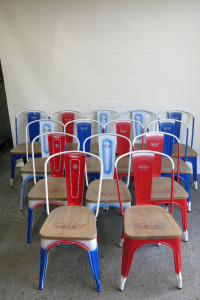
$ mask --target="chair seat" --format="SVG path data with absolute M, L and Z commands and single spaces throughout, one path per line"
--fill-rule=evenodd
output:
M 54 209 L 47 218 L 40 231 L 40 237 L 44 239 L 57 240 L 91 240 L 97 237 L 96 220 L 95 215 L 92 210 L 86 207 L 72 206 L 63 206 Z
M 190 157 L 197 157 L 198 155 L 198 154 L 192 147 L 188 146 L 187 149 L 187 156 Z M 185 157 L 185 152 L 186 146 L 185 144 L 181 144 L 180 147 L 180 155 L 181 157 Z M 177 157 L 178 155 L 178 145 L 176 144 L 173 145 L 173 150 L 172 155 L 173 157 Z
M 152 190 L 151 197 L 151 201 L 162 200 L 170 200 L 171 198 L 171 178 L 167 177 L 153 177 Z M 174 193 L 173 198 L 176 199 L 184 199 L 188 198 L 188 194 L 185 190 L 180 184 L 175 181 L 174 182 Z
M 101 192 L 100 203 L 119 203 L 117 184 L 115 179 L 103 179 L 102 182 L 102 187 Z M 95 203 L 97 202 L 98 191 L 99 185 L 99 180 L 93 180 L 89 185 L 86 194 L 86 202 Z M 130 202 L 131 200 L 131 195 L 129 190 L 126 185 L 124 181 L 119 181 L 121 194 L 122 200 L 122 202 Z
M 40 158 L 35 158 L 35 170 L 36 174 L 44 174 L 44 165 L 47 158 L 43 157 L 38 157 Z M 28 174 L 33 173 L 33 169 L 32 160 L 30 159 L 21 169 L 21 174 Z M 47 171 L 49 175 L 50 173 L 50 164 L 48 164 L 48 168 Z
M 48 180 L 48 191 L 49 201 L 54 200 L 62 201 L 66 201 L 67 199 L 66 184 L 66 180 L 65 178 L 55 177 L 49 177 Z M 44 178 L 40 180 L 33 186 L 33 187 L 29 193 L 28 194 L 28 199 L 31 200 L 46 200 L 45 184 L 45 180 Z
M 10 152 L 11 154 L 24 155 L 26 154 L 26 143 L 23 143 L 21 144 L 17 146 L 16 146 L 10 150 Z M 40 155 L 41 153 L 41 144 L 37 142 L 35 142 L 34 145 L 34 154 L 36 155 Z M 28 143 L 28 154 L 31 155 L 32 155 L 31 147 L 31 143 Z
M 181 237 L 182 233 L 180 228 L 172 216 L 163 208 L 158 206 L 150 205 L 136 205 L 126 209 L 124 217 L 124 233 L 127 238 L 136 240 L 145 239 L 169 239 Z
M 70 143 L 67 143 L 67 149 L 68 151 L 77 150 L 78 144 L 74 142 Z
M 167 173 L 171 174 L 171 165 L 169 160 L 165 157 L 163 157 L 162 160 L 161 173 Z M 180 160 L 180 173 L 185 174 L 191 173 L 191 170 L 189 166 L 182 160 Z M 175 169 L 175 173 L 177 173 L 177 169 L 178 159 L 176 158 L 172 158 L 172 159 L 174 162 Z

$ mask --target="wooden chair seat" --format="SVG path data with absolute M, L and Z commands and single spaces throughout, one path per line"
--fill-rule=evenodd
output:
M 77 143 L 73 142 L 71 143 L 67 143 L 67 151 L 77 150 Z
M 170 200 L 171 198 L 171 178 L 167 177 L 153 177 L 152 188 L 151 197 L 151 201 L 162 200 Z M 178 183 L 175 180 L 174 183 L 174 192 L 173 199 L 184 199 L 188 198 L 188 194 L 184 188 Z
M 48 180 L 48 191 L 49 201 L 57 199 L 55 200 L 59 201 L 67 201 L 66 182 L 65 178 L 57 177 L 49 177 Z M 33 187 L 29 193 L 28 194 L 28 199 L 31 200 L 37 201 L 38 200 L 42 200 L 46 201 L 45 183 L 45 179 L 44 178 L 40 180 L 33 186 Z
M 14 147 L 14 148 L 10 150 L 10 152 L 13 156 L 13 154 L 20 155 L 25 155 L 26 153 L 26 143 L 23 143 L 19 145 Z M 34 151 L 35 155 L 40 155 L 41 153 L 41 144 L 37 142 L 36 142 L 34 146 Z M 31 147 L 31 143 L 28 143 L 28 154 L 31 155 L 32 155 Z
M 162 158 L 161 173 L 165 173 L 170 174 L 171 172 L 171 168 L 169 160 L 165 157 Z M 190 168 L 183 160 L 180 160 L 180 173 L 185 174 L 189 173 L 189 174 L 191 173 L 191 169 Z M 173 159 L 175 167 L 175 173 L 177 173 L 177 167 L 178 159 L 173 157 L 172 159 Z
M 103 179 L 102 182 L 102 187 L 101 192 L 100 203 L 119 203 L 119 198 L 118 193 L 117 184 L 115 179 Z M 99 180 L 93 180 L 89 185 L 86 194 L 86 201 L 92 203 L 96 203 L 97 201 L 98 192 L 99 184 Z M 126 185 L 124 181 L 119 181 L 121 194 L 122 200 L 122 202 L 130 202 L 131 200 L 131 195 L 129 190 Z
M 97 237 L 96 223 L 96 219 L 95 215 L 92 210 L 86 207 L 72 206 L 63 206 L 55 209 L 51 212 L 42 227 L 40 231 L 40 237 L 44 239 L 52 240 L 91 240 Z
M 44 174 L 44 165 L 47 158 L 43 157 L 38 157 L 40 158 L 35 158 L 35 168 L 36 174 Z M 31 174 L 33 173 L 33 169 L 32 160 L 30 159 L 21 169 L 21 174 Z M 50 175 L 50 166 L 48 163 L 48 172 Z
M 194 149 L 189 146 L 187 146 L 187 156 L 190 157 L 197 157 L 198 155 L 198 154 Z M 184 144 L 180 144 L 180 155 L 181 157 L 185 157 L 185 153 L 186 145 Z M 176 144 L 173 145 L 173 150 L 172 155 L 173 157 L 177 157 L 178 155 L 178 145 Z
M 136 205 L 126 209 L 124 217 L 124 232 L 125 236 L 129 239 L 135 240 L 154 239 L 171 239 L 181 237 L 182 233 L 180 228 L 172 216 L 163 208 L 158 206 L 144 205 Z

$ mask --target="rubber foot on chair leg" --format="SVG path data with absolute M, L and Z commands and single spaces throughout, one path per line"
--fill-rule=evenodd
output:
M 198 188 L 198 182 L 196 180 L 194 183 L 195 190 L 199 189 Z
M 182 289 L 182 274 L 180 273 L 176 275 L 177 277 L 177 282 L 178 284 L 177 285 L 179 289 Z
M 14 179 L 11 178 L 10 182 L 10 186 L 13 187 L 14 183 Z
M 187 203 L 187 211 L 190 212 L 191 212 L 191 201 Z
M 184 241 L 187 242 L 188 240 L 188 230 L 184 231 L 186 232 L 183 232 L 184 237 Z
M 120 291 L 123 291 L 124 290 L 124 286 L 127 279 L 128 278 L 126 278 L 123 276 L 121 276 L 120 288 L 119 286 Z

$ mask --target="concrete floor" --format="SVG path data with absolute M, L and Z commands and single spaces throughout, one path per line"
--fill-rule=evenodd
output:
M 26 199 L 24 211 L 19 211 L 20 195 L 20 168 L 16 169 L 14 188 L 10 187 L 10 155 L 9 150 L 0 155 L 0 267 L 0 300 L 30 299 L 110 299 L 114 300 L 123 299 L 146 299 L 150 300 L 161 299 L 165 300 L 172 299 L 185 299 L 189 300 L 200 299 L 200 241 L 199 237 L 200 219 L 200 191 L 195 191 L 191 183 L 192 212 L 188 213 L 189 242 L 181 242 L 182 252 L 182 264 L 183 290 L 177 290 L 172 250 L 168 247 L 163 245 L 160 247 L 153 245 L 144 246 L 136 251 L 128 278 L 123 293 L 118 290 L 120 277 L 122 250 L 118 245 L 123 223 L 119 210 L 113 208 L 106 212 L 100 211 L 97 224 L 98 228 L 99 256 L 102 292 L 97 293 L 92 277 L 87 254 L 82 248 L 70 245 L 63 245 L 59 247 L 55 247 L 50 251 L 46 278 L 43 292 L 38 290 L 38 286 L 40 251 L 40 241 L 38 233 L 46 217 L 41 208 L 36 209 L 31 245 L 26 243 L 27 220 L 27 201 Z M 181 227 L 181 213 L 175 206 L 173 215 Z M 34 183 L 29 182 L 27 192 Z

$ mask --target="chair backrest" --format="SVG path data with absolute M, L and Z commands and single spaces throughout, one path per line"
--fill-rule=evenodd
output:
M 174 178 L 174 165 L 173 161 L 169 156 L 159 152 L 146 150 L 141 150 L 137 151 L 133 151 L 127 154 L 131 155 L 132 157 L 134 180 L 135 197 L 136 205 L 151 205 L 151 194 L 152 190 L 153 172 L 155 155 L 166 156 L 170 162 L 171 166 L 171 172 L 172 176 L 171 185 L 171 198 L 170 213 L 172 213 L 173 207 L 173 200 Z M 123 211 L 119 181 L 119 179 L 117 171 L 117 167 L 118 163 L 125 155 L 121 155 L 123 156 L 118 157 L 115 164 L 115 170 L 117 182 L 121 212 L 122 216 L 124 214 Z
M 34 138 L 31 145 L 32 153 L 33 173 L 34 183 L 36 184 L 35 160 L 34 149 L 34 143 L 35 143 L 37 139 L 45 139 L 48 143 L 49 154 L 48 157 L 60 152 L 67 151 L 66 138 L 66 136 L 70 136 L 72 135 L 66 133 L 60 132 L 49 132 L 41 134 L 40 135 Z M 51 176 L 54 177 L 63 177 L 64 167 L 64 159 L 59 156 L 54 157 L 50 162 Z M 78 138 L 74 136 L 71 136 L 76 140 L 77 144 L 77 150 L 79 150 L 80 144 Z
M 190 146 L 193 147 L 194 131 L 194 127 L 195 119 L 193 115 L 189 112 L 180 110 L 170 110 L 166 111 L 163 111 L 158 113 L 157 116 L 158 119 L 173 119 L 177 120 L 182 121 L 188 126 L 189 130 L 188 142 L 190 142 Z M 176 136 L 179 138 L 180 138 L 180 134 L 181 126 L 182 124 L 177 122 L 176 126 L 177 126 L 176 130 L 177 130 Z
M 103 109 L 101 109 L 97 110 L 91 111 L 86 114 L 86 119 L 93 119 L 98 121 L 103 125 L 104 125 L 108 122 L 112 120 L 118 119 L 122 117 L 121 116 L 120 113 L 116 111 Z M 100 125 L 99 128 L 99 132 L 102 133 L 103 133 L 103 130 Z
M 94 139 L 98 138 L 99 150 L 99 156 L 103 162 L 103 179 L 113 179 L 114 177 L 114 166 L 115 162 L 116 150 L 117 142 L 118 142 L 117 138 L 120 138 L 129 143 L 129 151 L 131 150 L 132 144 L 131 146 L 131 141 L 126 137 L 118 134 L 110 133 L 104 133 L 95 135 L 89 137 L 84 141 L 83 148 L 85 151 L 85 145 L 89 139 Z M 129 181 L 127 181 L 127 186 L 129 183 Z M 131 161 L 129 159 L 129 165 Z
M 182 137 L 182 140 L 186 146 L 185 151 L 185 156 L 187 159 L 187 151 L 188 139 L 189 129 L 186 123 L 183 122 L 183 121 L 171 119 L 160 119 L 150 123 L 148 126 L 148 131 L 150 132 L 152 128 L 155 130 L 155 128 L 158 128 L 159 131 L 173 134 L 174 135 L 178 138 L 178 140 L 174 138 L 170 137 L 172 136 L 165 137 L 164 146 L 163 152 L 169 155 L 170 156 L 172 156 L 172 149 L 173 143 L 178 143 L 178 142 L 180 135 L 180 131 L 176 129 L 179 128 L 185 128 L 185 135 L 186 136 Z
M 43 119 L 47 119 L 49 118 L 49 114 L 47 112 L 39 110 L 26 110 L 18 112 L 15 118 L 15 127 L 16 141 L 16 145 L 19 145 L 19 140 L 25 141 L 25 136 L 21 137 L 19 136 L 21 132 L 22 133 L 24 134 L 24 129 L 28 123 L 29 123 L 36 120 Z M 39 134 L 39 128 L 38 123 L 33 123 L 29 128 L 29 137 L 31 143 L 33 139 L 33 138 Z
M 49 214 L 48 188 L 47 173 L 47 165 L 49 161 L 57 156 L 61 156 L 64 155 L 65 165 L 66 184 L 67 192 L 67 200 L 69 205 L 81 206 L 83 197 L 84 179 L 84 175 L 86 170 L 85 166 L 86 162 L 86 154 L 99 160 L 100 164 L 100 176 L 99 187 L 98 191 L 96 217 L 97 217 L 99 210 L 100 197 L 101 193 L 102 180 L 103 164 L 100 158 L 97 156 L 88 152 L 80 151 L 65 151 L 63 152 L 57 153 L 51 156 L 46 160 L 45 165 L 45 178 L 46 200 L 46 204 L 47 214 Z
M 116 119 L 118 120 L 113 120 L 108 122 L 104 125 L 105 131 L 106 132 L 112 133 L 116 133 L 124 136 L 131 140 L 136 136 L 134 131 L 135 127 L 134 125 L 136 124 L 141 127 L 141 132 L 144 133 L 144 128 L 142 124 L 138 121 L 127 119 L 121 120 L 123 119 Z M 119 156 L 125 153 L 130 151 L 129 148 L 129 142 L 125 140 L 124 141 L 121 137 L 117 137 L 118 155 Z
M 127 111 L 122 114 L 122 119 L 131 119 L 140 122 L 143 126 L 145 132 L 147 131 L 147 127 L 149 123 L 155 120 L 156 120 L 156 114 L 153 112 L 145 110 L 139 109 L 135 110 L 131 110 Z M 139 135 L 142 134 L 142 130 L 141 126 L 137 123 L 135 123 L 134 126 L 135 127 L 134 129 L 135 135 Z
M 50 114 L 50 118 L 52 119 L 61 121 L 64 125 L 69 122 L 74 121 L 72 120 L 83 119 L 85 118 L 83 114 L 84 113 L 78 112 L 80 111 L 70 110 L 59 110 L 61 111 L 56 111 Z M 67 127 L 67 131 L 64 132 L 71 134 L 72 136 L 74 133 L 74 123 L 70 123 L 70 126 Z M 73 141 L 71 137 L 69 135 L 67 138 L 67 143 L 72 143 Z
M 170 156 L 169 153 L 172 153 L 173 143 L 175 139 L 178 145 L 178 151 L 177 172 L 177 182 L 179 182 L 179 178 L 180 160 L 180 142 L 178 138 L 174 135 L 166 132 L 147 132 L 149 133 L 144 133 L 141 138 L 146 138 L 146 150 L 154 151 L 158 152 L 163 153 Z M 158 155 L 155 155 L 153 172 L 153 176 L 155 176 L 159 177 L 161 174 L 161 172 L 162 156 Z M 140 135 L 133 140 L 133 150 L 135 150 L 135 145 L 137 142 L 137 138 L 140 138 Z M 165 144 L 166 142 L 167 146 Z
M 28 135 L 29 127 L 32 126 L 36 126 L 36 123 L 39 129 L 39 133 L 37 136 L 40 134 L 52 132 L 56 131 L 56 124 L 62 132 L 64 128 L 64 124 L 58 121 L 49 119 L 39 119 L 41 120 L 36 120 L 31 122 L 27 124 L 26 129 L 26 158 L 27 162 L 29 158 L 28 151 Z M 47 136 L 42 136 L 41 140 L 40 138 L 41 145 L 41 149 L 42 157 L 47 157 L 49 156 L 49 152 L 48 141 Z M 36 140 L 34 136 L 34 141 L 38 142 L 39 141 L 38 137 Z
M 94 134 L 95 132 L 97 135 L 100 127 L 103 131 L 103 125 L 98 121 L 90 119 L 77 119 L 79 120 L 74 120 L 67 123 L 65 125 L 64 131 L 67 132 L 68 132 L 68 127 L 71 126 L 72 122 L 75 126 L 74 133 L 78 138 L 80 143 L 80 151 L 83 151 L 83 143 L 86 138 Z M 90 139 L 87 144 L 85 146 L 85 150 L 86 152 L 90 152 Z

